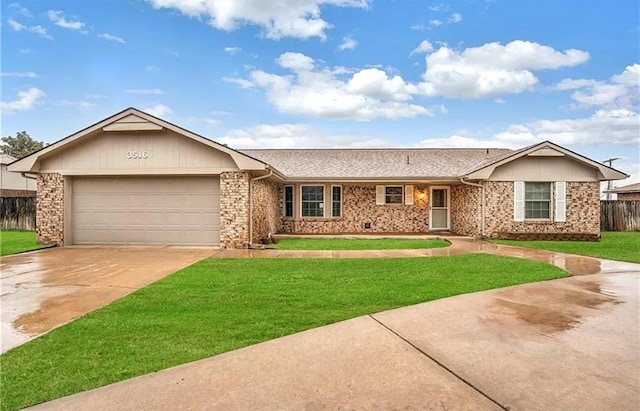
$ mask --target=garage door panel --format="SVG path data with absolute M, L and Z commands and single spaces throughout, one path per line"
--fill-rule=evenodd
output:
M 92 177 L 74 179 L 72 206 L 73 210 L 74 244 L 128 244 L 215 245 L 219 244 L 220 234 L 219 179 L 212 177 Z

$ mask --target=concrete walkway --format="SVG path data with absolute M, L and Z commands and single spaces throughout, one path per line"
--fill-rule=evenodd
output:
M 311 330 L 46 403 L 34 408 L 44 410 L 85 410 L 89 404 L 95 410 L 298 409 L 576 409 L 640 409 L 640 344 L 639 313 L 640 265 L 504 246 L 468 244 L 477 252 L 487 252 L 548 262 L 569 270 L 574 277 L 458 296 L 366 316 Z M 217 257 L 287 257 L 294 253 L 248 250 L 231 254 L 224 252 L 217 253 Z

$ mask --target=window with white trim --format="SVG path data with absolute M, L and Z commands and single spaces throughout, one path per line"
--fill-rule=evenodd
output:
M 403 186 L 385 186 L 385 204 L 403 204 Z
M 294 185 L 285 185 L 284 188 L 284 214 L 283 212 L 284 217 L 290 218 L 294 217 Z
M 552 194 L 552 183 L 548 182 L 525 182 L 525 194 L 524 198 L 525 214 L 525 219 L 551 219 Z
M 324 217 L 324 185 L 303 185 L 301 188 L 301 217 Z
M 342 217 L 342 186 L 336 185 L 331 187 L 332 193 L 332 217 L 337 218 Z

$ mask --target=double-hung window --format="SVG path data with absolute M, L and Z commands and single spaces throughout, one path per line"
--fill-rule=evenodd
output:
M 301 217 L 324 217 L 324 185 L 303 185 L 301 188 Z
M 385 186 L 385 204 L 403 204 L 403 186 Z
M 525 182 L 525 219 L 551 219 L 552 195 L 552 184 L 549 182 Z
M 290 218 L 294 217 L 294 185 L 285 185 L 284 188 L 284 217 Z

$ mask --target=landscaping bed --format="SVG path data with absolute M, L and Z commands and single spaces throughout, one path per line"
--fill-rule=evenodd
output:
M 270 247 L 285 250 L 381 250 L 404 249 L 419 249 L 440 248 L 449 246 L 451 244 L 441 239 L 401 238 L 282 238 L 275 244 Z

